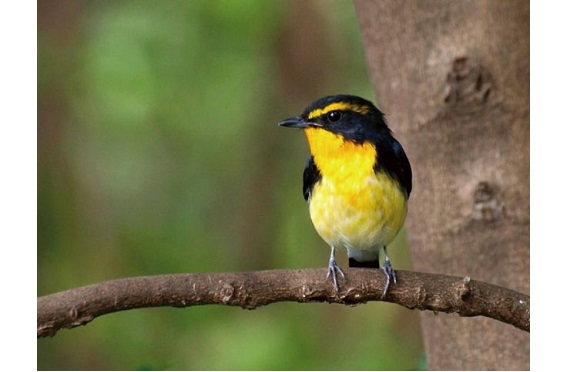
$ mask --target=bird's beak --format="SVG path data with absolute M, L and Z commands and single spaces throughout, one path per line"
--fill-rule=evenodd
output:
M 302 129 L 312 127 L 320 127 L 320 125 L 316 123 L 306 122 L 303 118 L 299 116 L 299 117 L 290 118 L 283 121 L 278 124 L 280 126 L 294 128 L 300 128 Z

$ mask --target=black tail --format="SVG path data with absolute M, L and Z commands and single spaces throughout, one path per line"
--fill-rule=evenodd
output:
M 356 259 L 349 257 L 349 267 L 373 268 L 380 268 L 379 260 L 367 261 L 362 262 L 356 261 Z

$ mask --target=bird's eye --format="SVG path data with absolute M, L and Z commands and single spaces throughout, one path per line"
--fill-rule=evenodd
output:
M 331 122 L 335 122 L 339 120 L 341 118 L 342 114 L 340 111 L 332 111 L 327 114 L 327 119 Z

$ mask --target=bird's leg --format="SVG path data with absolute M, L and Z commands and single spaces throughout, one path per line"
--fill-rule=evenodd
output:
M 392 268 L 390 260 L 388 256 L 386 246 L 383 247 L 383 248 L 385 256 L 385 261 L 383 266 L 383 270 L 386 276 L 386 283 L 383 291 L 382 298 L 384 298 L 386 294 L 389 287 L 390 281 L 392 281 L 396 284 L 396 274 L 394 269 Z
M 327 276 L 327 278 L 330 276 L 332 280 L 335 290 L 335 292 L 339 292 L 339 288 L 336 273 L 340 274 L 343 278 L 345 277 L 343 272 L 336 262 L 334 256 L 335 249 L 334 246 L 331 246 L 331 252 L 329 260 Z

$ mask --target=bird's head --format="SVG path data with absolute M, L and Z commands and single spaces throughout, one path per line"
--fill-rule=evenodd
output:
M 322 98 L 314 102 L 306 108 L 300 116 L 294 117 L 283 121 L 279 123 L 280 126 L 304 129 L 308 137 L 326 135 L 325 131 L 334 134 L 332 138 L 340 136 L 343 140 L 347 140 L 360 144 L 367 142 L 373 142 L 386 134 L 391 134 L 384 119 L 384 115 L 371 102 L 360 97 L 349 95 L 330 95 Z

